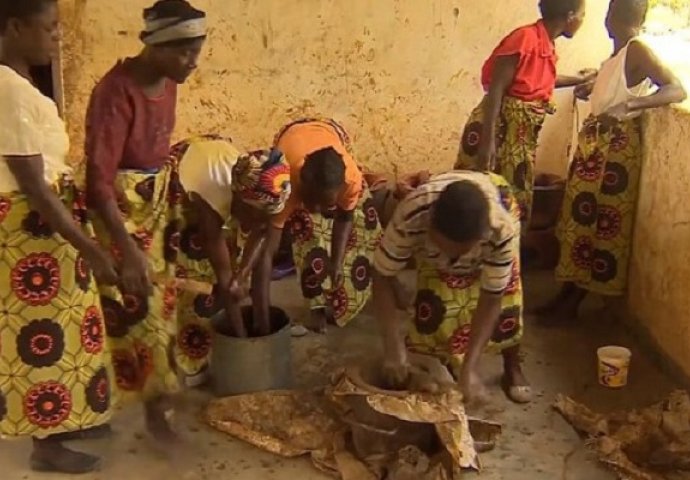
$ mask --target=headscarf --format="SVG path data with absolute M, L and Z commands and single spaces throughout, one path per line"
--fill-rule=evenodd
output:
M 145 28 L 140 37 L 146 45 L 153 46 L 181 40 L 201 38 L 207 36 L 206 14 L 202 11 L 196 9 L 184 0 L 160 0 L 152 7 L 144 11 Z
M 233 179 L 232 186 L 234 195 L 238 198 L 252 206 L 272 214 L 281 213 L 291 193 L 290 168 L 282 152 L 276 149 L 255 151 L 240 156 L 233 169 Z

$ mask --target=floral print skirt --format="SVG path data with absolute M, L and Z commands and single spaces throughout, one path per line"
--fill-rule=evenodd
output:
M 415 303 L 415 309 L 407 340 L 408 348 L 414 352 L 436 356 L 455 367 L 459 367 L 468 349 L 471 333 L 471 322 L 481 294 L 480 269 L 473 272 L 445 272 L 421 257 L 417 262 L 417 293 Z M 519 247 L 515 252 L 512 275 L 509 284 L 502 297 L 502 309 L 499 322 L 489 342 L 488 349 L 492 351 L 500 351 L 516 346 L 520 343 L 523 332 L 523 291 L 521 277 Z M 506 180 L 496 174 L 490 176 L 500 190 L 502 203 L 513 215 L 516 220 L 520 217 L 520 208 Z
M 25 196 L 16 192 L 0 195 L 0 436 L 30 436 L 42 438 L 55 434 L 82 430 L 109 422 L 112 402 L 110 359 L 105 339 L 105 328 L 96 285 L 85 262 L 76 249 L 51 229 L 38 212 L 32 210 Z M 76 192 L 70 182 L 62 182 L 59 193 L 67 207 L 72 209 L 75 220 L 87 227 L 82 193 Z
M 546 115 L 555 111 L 549 103 L 541 101 L 529 102 L 511 97 L 505 97 L 501 109 L 497 125 L 496 154 L 496 163 L 494 172 L 504 177 L 512 186 L 520 208 L 522 226 L 528 225 L 531 216 L 533 197 L 535 161 L 539 134 L 542 128 Z M 483 129 L 484 100 L 479 106 L 474 109 L 465 125 L 457 158 L 454 169 L 476 169 L 477 156 Z
M 637 120 L 622 122 L 611 127 L 603 125 L 593 116 L 586 120 L 579 136 L 578 147 L 570 169 L 561 215 L 557 228 L 561 254 L 556 273 L 558 281 L 572 282 L 589 291 L 604 295 L 622 295 L 627 287 L 628 272 L 642 161 L 640 125 Z
M 100 286 L 101 300 L 118 388 L 125 397 L 138 396 L 153 398 L 178 391 L 179 385 L 173 359 L 177 314 L 177 294 L 175 276 L 177 255 L 182 238 L 181 194 L 175 166 L 170 164 L 157 173 L 133 171 L 119 171 L 116 180 L 116 190 L 122 193 L 119 200 L 125 222 L 125 226 L 147 257 L 154 282 L 152 294 L 145 298 L 129 295 L 122 295 L 116 287 Z M 116 260 L 121 257 L 101 223 L 95 220 L 94 225 L 99 241 L 112 252 Z
M 371 294 L 373 268 L 372 261 L 374 252 L 380 241 L 382 232 L 377 213 L 368 187 L 364 186 L 362 196 L 354 213 L 353 227 L 347 246 L 343 267 L 344 285 L 336 290 L 332 290 L 328 272 L 333 226 L 333 219 L 325 215 L 311 213 L 303 209 L 297 211 L 291 216 L 286 225 L 293 240 L 293 253 L 303 295 L 310 309 L 331 307 L 337 326 L 345 326 L 362 311 Z

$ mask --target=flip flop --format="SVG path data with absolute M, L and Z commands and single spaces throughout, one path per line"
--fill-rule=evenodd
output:
M 290 328 L 290 332 L 292 337 L 298 338 L 306 336 L 309 332 L 307 328 L 302 325 L 292 325 Z
M 296 267 L 293 265 L 281 265 L 273 268 L 272 272 L 271 281 L 277 281 L 293 276 L 296 272 Z
M 520 404 L 527 404 L 532 402 L 533 398 L 533 394 L 531 386 L 527 385 L 511 385 L 508 380 L 505 376 L 502 379 L 502 387 L 506 395 L 509 399 L 515 403 Z

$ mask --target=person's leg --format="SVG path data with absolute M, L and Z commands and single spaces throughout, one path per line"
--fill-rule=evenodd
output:
M 61 441 L 50 437 L 43 439 L 33 438 L 33 450 L 30 460 L 30 466 L 32 470 L 40 472 L 46 472 L 68 474 L 73 475 L 89 473 L 98 469 L 100 465 L 100 461 L 99 457 L 71 450 L 64 446 Z
M 176 442 L 180 439 L 173 429 L 168 418 L 168 414 L 173 410 L 172 397 L 166 394 L 161 394 L 146 399 L 144 403 L 145 420 L 147 429 L 154 439 L 160 442 Z
M 508 398 L 517 403 L 528 403 L 532 401 L 532 391 L 529 383 L 522 369 L 521 348 L 519 344 L 512 347 L 506 348 L 502 352 L 504 367 L 504 374 L 502 383 L 505 391 Z

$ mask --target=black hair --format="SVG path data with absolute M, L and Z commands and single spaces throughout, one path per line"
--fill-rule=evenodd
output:
M 648 0 L 614 0 L 614 9 L 616 17 L 620 19 L 626 26 L 634 27 L 638 27 L 643 25 L 646 19 L 649 8 L 649 4 Z
M 575 12 L 579 11 L 582 5 L 585 0 L 540 0 L 539 7 L 543 20 L 566 20 L 569 14 Z
M 18 19 L 25 20 L 32 16 L 42 13 L 46 6 L 57 2 L 57 0 L 0 0 L 0 32 L 2 32 L 6 29 L 8 21 L 13 18 Z
M 301 180 L 305 184 L 323 191 L 330 191 L 341 188 L 345 181 L 345 164 L 342 155 L 336 151 L 333 147 L 327 147 L 307 155 L 300 174 Z
M 146 20 L 162 18 L 178 18 L 182 20 L 192 20 L 200 18 L 206 18 L 206 13 L 195 8 L 186 0 L 158 0 L 153 6 L 144 10 L 143 15 L 144 19 Z
M 206 13 L 193 7 L 187 0 L 158 0 L 154 5 L 143 10 L 143 20 L 148 21 L 166 18 L 175 18 L 182 22 L 192 20 L 200 19 L 206 17 Z M 156 45 L 169 47 L 184 46 L 205 37 L 190 38 L 175 40 Z M 152 33 L 142 32 L 140 36 L 141 40 L 143 40 Z
M 433 207 L 431 219 L 431 227 L 453 242 L 465 242 L 479 240 L 489 227 L 489 212 L 490 206 L 487 198 L 483 191 L 474 183 L 470 181 L 458 181 L 447 186 L 439 196 Z

